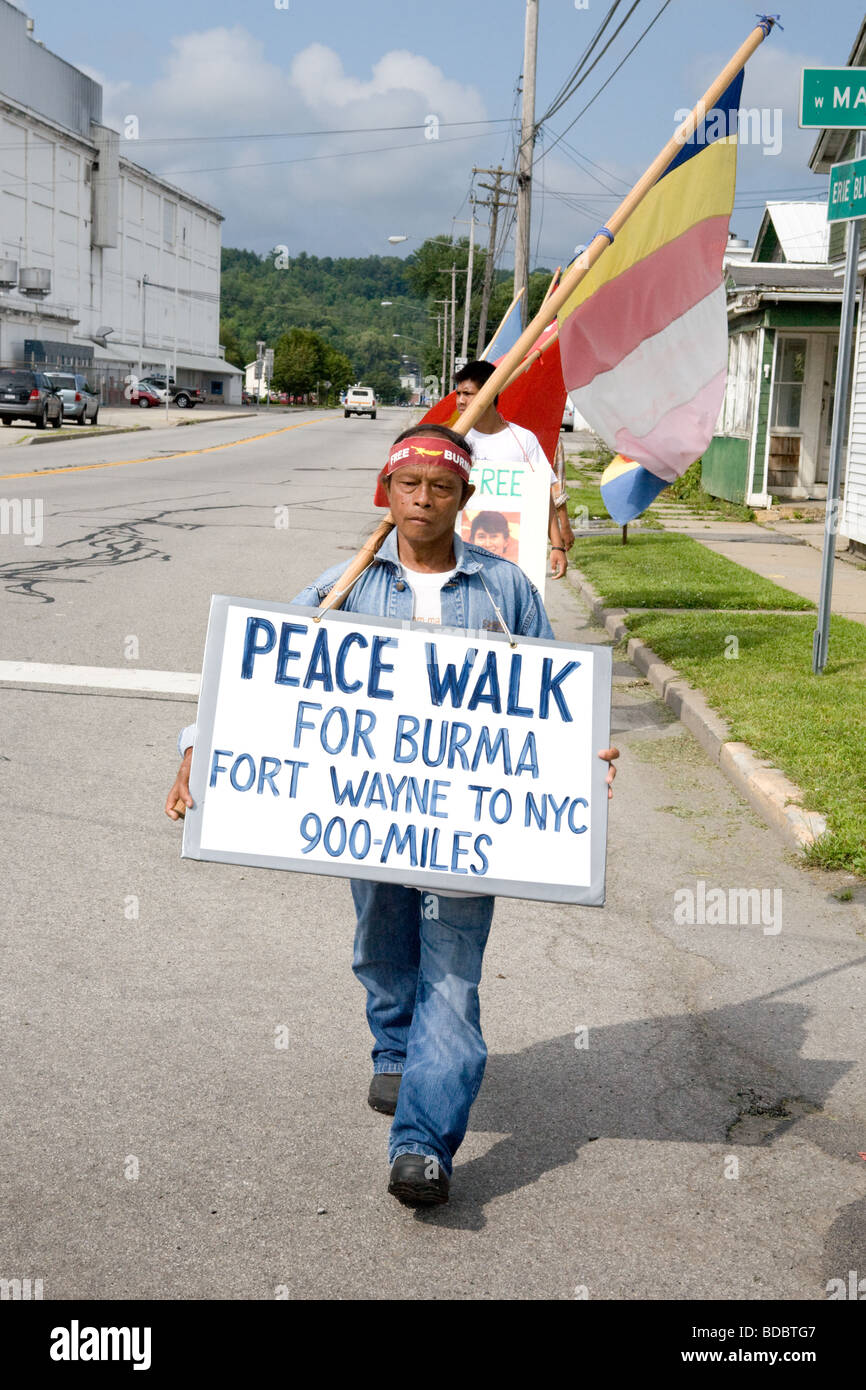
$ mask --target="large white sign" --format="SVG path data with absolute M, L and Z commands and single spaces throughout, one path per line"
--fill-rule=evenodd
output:
M 190 785 L 195 807 L 186 816 L 182 854 L 187 857 L 397 882 L 417 886 L 601 905 L 603 901 L 607 807 L 606 766 L 596 755 L 609 744 L 611 649 L 518 637 L 513 645 L 506 636 L 331 611 L 318 622 L 314 608 L 214 596 L 209 621 Z
M 532 466 L 528 461 L 519 459 L 505 463 L 481 460 L 473 465 L 469 481 L 477 489 L 458 518 L 457 527 L 464 541 L 474 542 L 517 563 L 543 595 L 545 587 L 551 482 L 549 464 Z

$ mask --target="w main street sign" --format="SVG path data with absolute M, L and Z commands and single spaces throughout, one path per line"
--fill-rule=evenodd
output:
M 799 124 L 801 128 L 830 128 L 853 129 L 866 128 L 866 68 L 804 68 L 801 79 L 801 96 Z

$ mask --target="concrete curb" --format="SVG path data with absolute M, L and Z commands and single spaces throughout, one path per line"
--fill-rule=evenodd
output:
M 98 427 L 94 429 L 85 429 L 70 435 L 62 434 L 54 434 L 36 435 L 17 441 L 15 446 L 33 446 L 56 442 L 67 442 L 81 439 L 141 431 L 148 428 L 147 426 L 139 425 L 137 426 Z
M 174 422 L 174 428 L 186 427 L 199 424 L 211 422 L 219 422 L 224 420 L 245 419 L 249 418 L 253 412 L 249 411 L 243 412 L 239 412 L 235 414 L 215 415 L 210 416 L 203 414 L 195 418 L 185 418 Z
M 117 434 L 136 432 L 158 428 L 156 424 L 147 424 L 143 422 L 135 425 L 98 427 L 78 430 L 75 434 L 55 433 L 40 433 L 15 441 L 9 447 L 30 446 L 63 442 L 91 437 L 104 437 Z M 232 414 L 209 415 L 205 414 L 195 418 L 186 418 L 170 421 L 168 428 L 177 428 L 218 421 L 252 418 L 257 412 L 249 410 Z
M 761 759 L 744 743 L 731 741 L 729 724 L 710 707 L 701 691 L 695 689 L 639 638 L 629 635 L 625 620 L 628 609 L 607 609 L 592 585 L 579 571 L 569 569 L 571 580 L 590 609 L 593 620 L 615 641 L 627 640 L 627 657 L 649 681 L 655 691 L 749 803 L 781 836 L 789 847 L 801 851 L 819 839 L 827 830 L 826 818 L 803 808 L 803 792 L 770 762 Z

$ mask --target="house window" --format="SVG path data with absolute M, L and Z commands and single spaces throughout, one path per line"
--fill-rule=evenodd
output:
M 721 433 L 727 436 L 749 436 L 751 432 L 757 366 L 758 334 L 755 330 L 733 334 L 729 340 L 728 372 L 725 395 L 720 421 Z
M 799 430 L 800 424 L 807 345 L 806 338 L 784 337 L 779 339 L 772 419 L 773 428 Z

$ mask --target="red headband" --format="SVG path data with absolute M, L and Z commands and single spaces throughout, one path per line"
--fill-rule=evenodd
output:
M 472 465 L 472 458 L 467 450 L 439 436 L 422 436 L 418 435 L 399 442 L 392 447 L 386 464 L 378 477 L 374 505 L 384 507 L 389 506 L 389 499 L 382 480 L 395 472 L 398 468 L 413 464 L 431 463 L 456 473 L 464 482 L 468 481 Z

